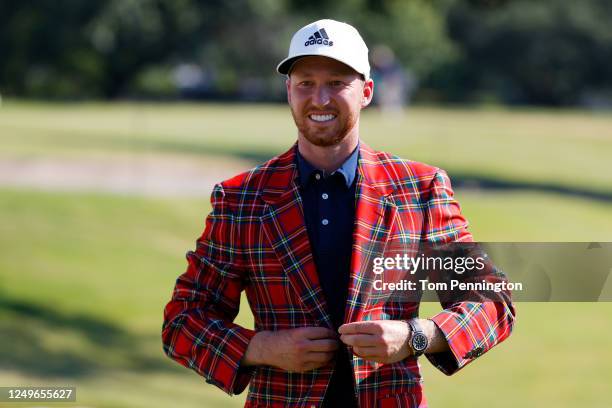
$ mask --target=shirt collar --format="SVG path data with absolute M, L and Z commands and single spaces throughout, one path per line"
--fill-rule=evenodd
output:
M 338 173 L 342 175 L 348 188 L 352 185 L 355 179 L 357 171 L 359 154 L 359 142 L 357 146 L 351 154 L 339 168 L 330 174 L 327 174 L 323 171 L 318 169 L 308 162 L 300 153 L 296 145 L 297 155 L 297 162 L 300 181 L 301 185 L 305 187 L 313 173 L 319 171 L 325 177 Z

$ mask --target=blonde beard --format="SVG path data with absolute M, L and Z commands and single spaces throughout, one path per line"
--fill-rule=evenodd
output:
M 335 146 L 344 140 L 357 124 L 357 116 L 350 114 L 338 132 L 332 137 L 320 137 L 316 134 L 319 132 L 314 132 L 312 128 L 304 124 L 297 117 L 292 107 L 291 106 L 291 111 L 294 121 L 299 133 L 312 144 L 316 146 L 323 147 Z M 298 117 L 302 119 L 303 115 Z

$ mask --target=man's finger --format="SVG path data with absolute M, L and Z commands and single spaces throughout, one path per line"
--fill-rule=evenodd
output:
M 378 321 L 365 321 L 361 322 L 355 322 L 344 324 L 339 328 L 338 332 L 341 334 L 357 334 L 361 333 L 366 334 L 382 334 L 382 329 Z
M 351 346 L 375 346 L 379 344 L 379 337 L 375 335 L 369 334 L 341 334 L 340 340 L 344 343 Z
M 375 348 L 371 347 L 354 347 L 353 349 L 353 353 L 359 357 L 370 361 L 377 361 L 379 358 Z
M 338 341 L 334 339 L 317 339 L 309 342 L 307 347 L 308 351 L 317 352 L 331 352 L 337 350 L 339 346 Z

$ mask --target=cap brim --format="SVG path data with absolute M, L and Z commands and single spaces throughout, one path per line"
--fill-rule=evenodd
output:
M 308 53 L 303 54 L 299 54 L 285 59 L 278 64 L 277 68 L 277 72 L 284 75 L 288 75 L 291 69 L 291 68 L 298 59 L 309 56 L 319 56 L 328 58 L 333 59 L 346 65 L 352 69 L 356 72 L 364 76 L 363 74 L 358 71 L 353 67 L 345 62 L 341 60 L 327 55 L 322 54 Z
M 294 57 L 287 58 L 280 62 L 277 67 L 277 72 L 284 75 L 288 75 L 293 64 L 299 59 L 303 57 L 310 56 L 321 56 L 318 54 L 301 54 L 303 55 L 292 56 Z

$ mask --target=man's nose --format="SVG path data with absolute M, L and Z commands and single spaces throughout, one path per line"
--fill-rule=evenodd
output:
M 312 102 L 315 107 L 323 108 L 329 104 L 330 100 L 330 93 L 326 86 L 317 86 L 314 90 L 312 97 Z

